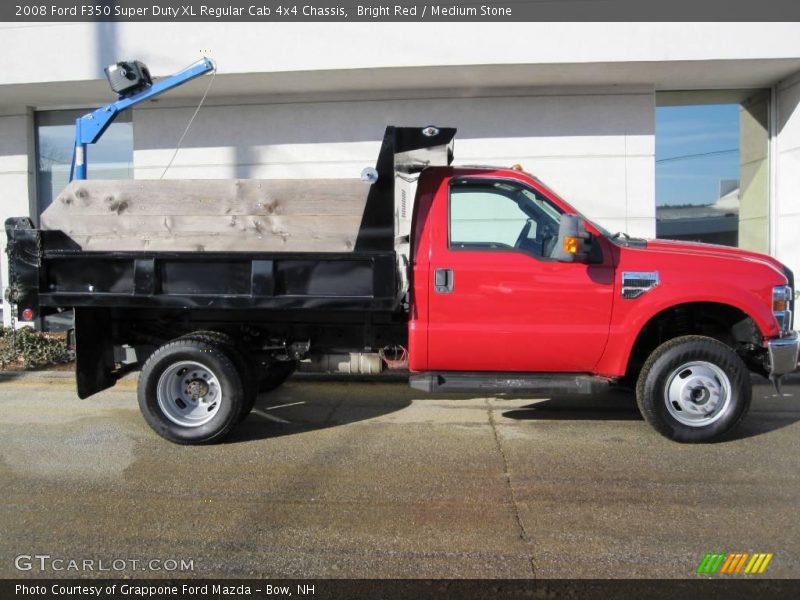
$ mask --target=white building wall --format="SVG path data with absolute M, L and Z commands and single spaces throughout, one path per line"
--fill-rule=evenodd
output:
M 369 101 L 362 100 L 272 103 L 249 103 L 240 99 L 237 103 L 203 107 L 166 177 L 172 178 L 295 178 L 358 177 L 363 167 L 374 165 L 385 125 L 433 125 L 458 127 L 454 164 L 523 165 L 587 215 L 612 230 L 653 237 L 655 220 L 654 185 L 654 93 L 643 89 L 617 89 L 611 91 L 585 89 L 546 93 L 518 92 L 513 95 L 471 98 L 447 97 Z M 134 112 L 135 168 L 136 178 L 159 178 L 195 107 L 148 107 Z
M 4 299 L 7 280 L 8 264 L 6 252 L 7 240 L 5 232 L 5 219 L 11 216 L 25 216 L 29 214 L 30 187 L 34 168 L 32 163 L 31 116 L 24 107 L 0 113 L 0 190 L 2 190 L 0 216 L 0 250 L 0 279 Z M 11 314 L 7 303 L 3 300 L 3 325 L 9 325 Z
M 102 67 L 123 57 L 143 59 L 158 76 L 176 71 L 203 50 L 211 51 L 218 61 L 221 73 L 297 72 L 323 70 L 470 65 L 583 64 L 604 63 L 694 61 L 796 58 L 799 45 L 796 23 L 516 23 L 234 23 L 111 23 L 0 23 L 0 56 L 15 57 L 0 70 L 0 84 L 89 80 L 102 78 Z M 597 79 L 608 81 L 609 73 L 595 72 Z M 652 77 L 652 68 L 640 71 L 643 77 Z M 19 48 L 35 48 L 37 52 L 20 52 Z M 705 77 L 715 76 L 711 69 Z
M 105 23 L 0 24 L 0 56 L 7 57 L 0 72 L 0 181 L 4 190 L 0 219 L 28 214 L 34 156 L 29 110 L 83 107 L 102 104 L 112 99 L 102 75 L 102 67 L 123 57 L 144 59 L 156 76 L 172 73 L 207 51 L 218 61 L 216 84 L 167 177 L 352 177 L 374 162 L 385 124 L 457 126 L 456 163 L 522 164 L 586 214 L 608 228 L 646 236 L 654 236 L 654 90 L 751 89 L 773 86 L 779 79 L 774 147 L 771 227 L 774 253 L 800 274 L 800 251 L 795 237 L 800 228 L 800 83 L 800 76 L 785 79 L 800 68 L 800 30 L 796 23 L 591 23 L 369 23 L 264 24 L 260 23 Z M 159 177 L 205 85 L 205 77 L 134 111 L 135 169 L 138 177 Z M 7 273 L 4 254 L 0 273 Z
M 773 196 L 773 239 L 775 256 L 790 267 L 795 273 L 797 277 L 796 281 L 800 280 L 800 72 L 794 76 L 780 83 L 776 89 L 776 101 L 777 113 L 775 155 L 775 188 Z

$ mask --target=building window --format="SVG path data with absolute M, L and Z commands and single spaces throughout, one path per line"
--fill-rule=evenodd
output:
M 37 196 L 37 218 L 47 208 L 69 182 L 70 169 L 74 142 L 75 119 L 93 110 L 89 108 L 78 110 L 40 111 L 35 114 L 36 142 Z M 119 115 L 115 121 L 107 130 L 99 142 L 88 147 L 88 176 L 93 179 L 129 179 L 133 177 L 133 129 L 130 113 L 124 113 Z
M 769 200 L 768 123 L 769 91 L 750 90 L 718 92 L 675 92 L 660 94 L 656 115 L 656 193 L 657 237 L 713 243 L 740 247 L 763 252 L 769 251 Z

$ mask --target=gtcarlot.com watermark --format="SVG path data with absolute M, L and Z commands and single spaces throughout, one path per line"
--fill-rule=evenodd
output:
M 14 566 L 16 570 L 26 572 L 105 572 L 109 573 L 137 571 L 166 572 L 194 572 L 194 559 L 155 558 L 151 559 L 115 558 L 81 558 L 53 556 L 45 554 L 19 554 L 14 559 Z

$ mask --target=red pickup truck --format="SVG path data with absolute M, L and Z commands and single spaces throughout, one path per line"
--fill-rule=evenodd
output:
M 721 246 L 638 239 L 608 231 L 587 219 L 535 177 L 518 168 L 451 167 L 454 128 L 389 128 L 375 169 L 365 169 L 367 196 L 355 245 L 348 251 L 226 251 L 85 249 L 64 231 L 37 230 L 28 219 L 10 219 L 6 224 L 10 245 L 12 294 L 20 318 L 34 319 L 64 308 L 75 309 L 78 391 L 82 398 L 109 386 L 129 368 L 141 368 L 138 397 L 144 417 L 157 433 L 178 444 L 220 441 L 251 409 L 257 393 L 279 386 L 301 360 L 319 361 L 330 354 L 353 352 L 406 358 L 412 387 L 429 392 L 460 392 L 541 396 L 563 393 L 593 393 L 613 383 L 633 387 L 643 418 L 660 433 L 679 442 L 705 442 L 726 435 L 744 418 L 751 400 L 750 371 L 775 380 L 797 369 L 800 341 L 793 329 L 793 272 L 770 256 Z M 88 203 L 92 182 L 81 182 L 73 197 Z M 303 182 L 292 182 L 298 198 L 304 195 Z

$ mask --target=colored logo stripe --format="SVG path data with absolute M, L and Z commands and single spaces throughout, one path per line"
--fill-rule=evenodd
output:
M 741 570 L 749 556 L 749 553 L 732 553 L 734 554 L 729 554 L 720 571 L 720 573 L 726 573 L 730 574 L 737 573 Z
M 747 573 L 763 573 L 774 555 L 771 553 L 766 554 L 762 553 L 757 553 L 753 555 L 744 572 Z
M 697 573 L 716 573 L 726 556 L 724 553 L 712 553 L 714 554 L 707 553 L 697 569 Z
M 762 574 L 765 570 L 775 554 L 769 553 L 752 553 L 741 552 L 739 553 L 706 553 L 696 571 L 697 573 L 708 574 L 720 573 L 721 574 L 738 574 L 743 572 L 746 574 Z

